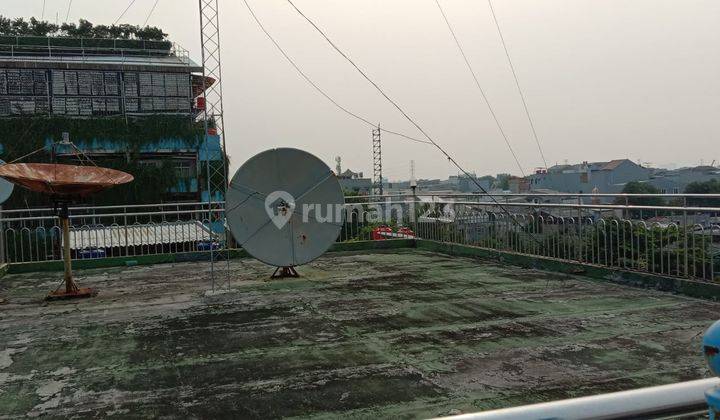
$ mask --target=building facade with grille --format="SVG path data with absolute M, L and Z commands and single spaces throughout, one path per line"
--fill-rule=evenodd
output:
M 205 135 L 203 90 L 215 81 L 202 77 L 202 67 L 192 61 L 186 51 L 169 42 L 152 41 L 19 37 L 0 36 L 0 125 L 18 128 L 0 134 L 0 151 L 4 160 L 14 160 L 29 149 L 30 144 L 49 148 L 67 131 L 70 135 L 70 140 L 93 160 L 104 161 L 133 160 L 133 168 L 154 167 L 171 168 L 177 182 L 163 193 L 165 199 L 186 200 L 208 199 L 209 193 L 203 189 L 203 174 L 205 165 L 223 164 L 209 160 L 219 156 L 220 140 L 212 126 Z M 60 149 L 53 158 L 72 160 L 73 152 Z

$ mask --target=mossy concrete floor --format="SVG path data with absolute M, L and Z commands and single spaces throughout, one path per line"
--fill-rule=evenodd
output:
M 11 275 L 0 280 L 0 348 L 0 418 L 29 416 L 218 418 L 225 417 L 336 417 L 341 414 L 357 417 L 426 417 L 523 404 L 700 378 L 707 374 L 699 347 L 701 333 L 720 315 L 720 304 L 565 275 L 521 269 L 488 262 L 409 250 L 384 252 L 329 254 L 300 270 L 302 279 L 266 281 L 271 269 L 251 259 L 231 261 L 230 293 L 210 294 L 207 262 L 77 272 L 81 285 L 101 288 L 99 297 L 85 301 L 45 304 L 39 299 L 60 280 L 60 274 Z

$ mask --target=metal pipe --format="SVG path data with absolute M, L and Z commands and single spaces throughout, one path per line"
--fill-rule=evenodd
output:
M 520 197 L 565 197 L 569 198 L 580 197 L 657 197 L 676 198 L 680 197 L 701 198 L 720 198 L 720 194 L 653 194 L 605 193 L 592 194 L 590 193 L 500 193 L 496 194 L 472 193 L 453 193 L 441 194 L 429 192 L 427 193 L 417 192 L 414 196 L 421 197 Z M 387 198 L 393 198 L 412 197 L 412 194 L 392 194 L 388 195 L 371 195 L 347 197 L 349 199 Z
M 76 292 L 78 288 L 72 277 L 72 268 L 71 251 L 70 236 L 69 219 L 65 216 L 60 218 L 63 236 L 63 249 L 64 271 L 64 278 L 66 289 L 66 293 L 70 294 Z
M 704 392 L 713 387 L 720 385 L 720 377 L 700 380 L 605 394 L 496 410 L 453 416 L 444 418 L 455 420 L 525 420 L 548 419 L 620 419 L 639 418 L 694 413 L 704 410 L 707 406 L 705 401 Z
M 508 202 L 502 204 L 502 206 L 509 207 L 548 208 L 560 208 L 573 209 L 577 208 L 586 209 L 621 210 L 644 210 L 675 211 L 704 212 L 720 213 L 720 207 L 682 207 L 660 206 L 647 206 L 603 204 L 567 204 L 545 203 L 541 204 L 531 203 L 518 203 Z M 455 201 L 438 201 L 437 204 L 469 205 L 476 206 L 488 206 L 497 207 L 498 204 L 491 202 Z M 367 205 L 374 205 L 387 204 L 383 202 L 368 202 L 362 204 Z M 347 206 L 360 204 L 362 203 L 346 203 Z

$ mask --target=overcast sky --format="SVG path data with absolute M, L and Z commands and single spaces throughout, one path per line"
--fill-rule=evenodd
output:
M 494 0 L 494 5 L 549 164 L 627 158 L 663 166 L 705 164 L 720 158 L 720 0 Z M 468 170 L 483 174 L 519 172 L 467 70 L 433 0 L 296 0 L 296 4 L 315 21 Z M 298 147 L 314 153 L 334 167 L 334 156 L 342 156 L 344 168 L 372 173 L 371 131 L 366 125 L 343 114 L 299 77 L 255 24 L 241 0 L 220 0 L 227 141 L 234 168 L 259 151 L 278 146 Z M 268 29 L 312 79 L 344 106 L 388 128 L 420 137 L 418 132 L 319 37 L 285 0 L 248 0 Z M 447 14 L 526 173 L 542 164 L 487 4 L 485 0 L 441 0 Z M 417 178 L 443 177 L 456 172 L 434 148 L 386 134 L 383 143 L 384 174 L 394 180 L 409 178 L 410 159 L 416 161 Z M 160 26 L 200 61 L 197 0 L 161 0 L 148 24 Z M 73 0 L 70 21 L 86 18 L 95 23 L 113 24 L 130 0 Z M 8 17 L 41 15 L 44 0 L 3 0 L 0 12 Z M 143 23 L 155 0 L 136 0 L 122 21 L 135 24 Z M 46 0 L 46 19 L 64 21 L 69 0 Z

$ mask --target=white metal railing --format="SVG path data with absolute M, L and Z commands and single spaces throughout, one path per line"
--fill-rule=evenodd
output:
M 0 59 L 15 61 L 32 59 L 75 62 L 96 61 L 102 61 L 104 57 L 111 57 L 106 59 L 114 61 L 131 62 L 135 61 L 139 58 L 147 59 L 167 57 L 176 58 L 181 65 L 191 65 L 190 52 L 178 44 L 174 43 L 159 41 L 125 40 L 121 39 L 63 38 L 31 37 L 24 36 L 14 38 L 48 40 L 45 44 L 32 44 L 24 45 L 17 42 L 13 44 L 0 43 Z M 165 42 L 170 48 L 140 48 L 123 46 L 123 44 L 160 44 Z M 74 43 L 79 44 L 66 46 L 52 44 L 53 41 Z M 107 45 L 100 46 L 92 45 L 93 43 L 102 43 Z M 89 42 L 91 45 L 84 45 Z
M 113 257 L 163 254 L 170 253 L 203 251 L 219 247 L 221 239 L 216 233 L 222 210 L 208 210 L 208 203 L 164 203 L 151 205 L 89 207 L 75 207 L 70 209 L 71 233 L 70 247 L 73 259 L 93 259 Z M 50 261 L 59 261 L 62 257 L 61 230 L 52 208 L 4 210 L 0 219 L 0 237 L 6 262 L 11 263 Z
M 502 200 L 488 201 L 487 197 L 476 197 L 471 202 L 466 195 L 454 195 L 454 199 L 435 196 L 402 196 L 385 197 L 385 201 L 373 201 L 372 197 L 353 197 L 355 210 L 346 223 L 341 240 L 375 239 L 379 236 L 371 231 L 384 224 L 392 227 L 399 237 L 414 237 L 439 242 L 452 243 L 598 266 L 706 281 L 717 281 L 720 268 L 720 207 L 708 207 L 676 205 L 650 206 L 614 204 L 546 203 Z M 372 217 L 378 210 L 391 215 L 390 219 L 378 222 Z M 720 196 L 695 195 L 684 198 L 720 198 Z M 644 195 L 621 195 L 630 198 L 649 198 Z M 579 195 L 561 194 L 567 196 L 577 199 Z M 510 197 L 533 197 L 520 195 Z
M 435 196 L 424 196 L 430 200 L 420 201 L 418 197 L 396 196 L 348 198 L 338 242 L 414 238 L 479 247 L 584 264 L 705 281 L 717 281 L 720 270 L 720 208 L 706 207 L 568 203 L 541 203 L 522 201 L 487 201 L 479 196 L 469 201 L 466 195 L 458 195 L 453 199 Z M 75 258 L 96 258 L 203 250 L 209 247 L 221 246 L 225 239 L 212 233 L 221 230 L 223 203 L 214 203 L 210 212 L 207 203 L 163 203 L 122 206 L 78 206 L 70 209 L 73 241 L 71 245 Z M 59 260 L 61 254 L 60 231 L 52 208 L 4 210 L 0 219 L 0 241 L 6 259 L 9 263 Z M 707 196 L 684 196 L 698 198 Z

